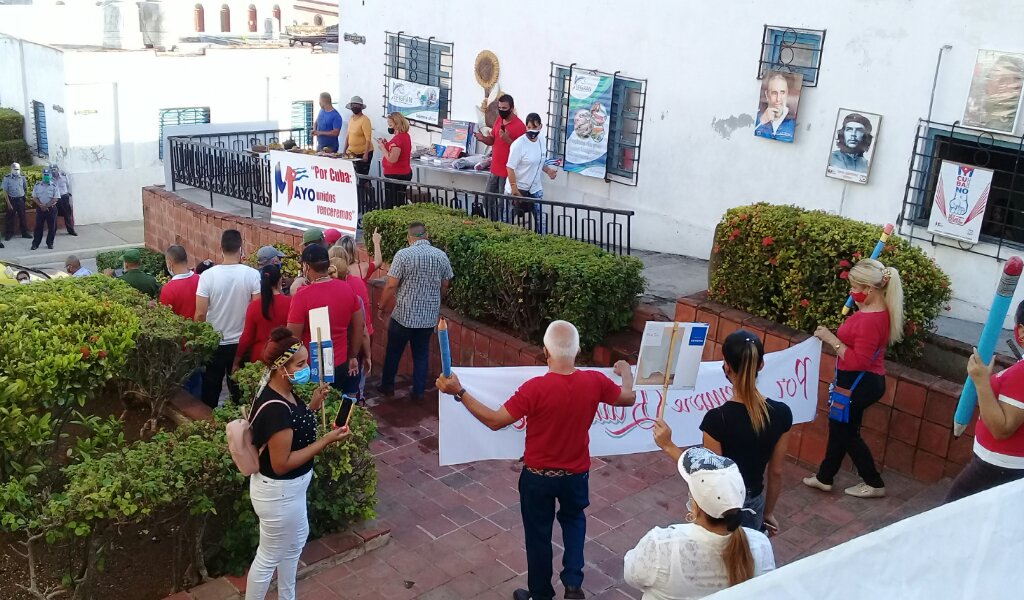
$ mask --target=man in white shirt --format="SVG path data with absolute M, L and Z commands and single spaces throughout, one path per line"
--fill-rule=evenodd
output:
M 65 269 L 68 274 L 74 277 L 86 277 L 93 274 L 90 270 L 82 266 L 79 258 L 74 255 L 69 255 L 65 261 Z
M 230 371 L 244 326 L 245 315 L 249 302 L 260 296 L 260 276 L 258 271 L 241 263 L 242 236 L 238 230 L 226 230 L 222 235 L 221 245 L 223 258 L 221 263 L 203 272 L 196 293 L 196 306 L 195 321 L 208 322 L 222 337 L 219 348 L 207 364 L 203 378 L 202 401 L 212 408 L 218 405 L 224 379 L 228 376 L 228 386 L 232 399 L 237 401 L 240 394 L 238 386 L 230 376 Z
M 545 164 L 544 154 L 545 144 L 540 138 L 542 123 L 538 113 L 530 113 L 526 120 L 526 134 L 516 139 L 511 145 L 506 167 L 508 172 L 504 193 L 525 198 L 515 203 L 514 210 L 515 220 L 524 226 L 543 234 L 541 223 L 541 207 L 527 199 L 543 199 L 542 173 L 553 179 L 557 176 L 557 170 Z

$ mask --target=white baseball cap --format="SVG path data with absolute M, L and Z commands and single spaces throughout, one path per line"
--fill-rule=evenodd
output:
M 21 167 L 19 163 L 15 162 L 13 164 L 12 162 L 11 169 L 14 170 L 20 170 Z
M 690 495 L 703 511 L 713 518 L 719 519 L 728 511 L 734 509 L 742 509 L 746 498 L 746 491 L 742 476 L 736 463 L 728 458 L 720 456 L 703 447 L 693 447 L 686 450 L 680 457 L 677 464 L 679 472 L 688 485 Z

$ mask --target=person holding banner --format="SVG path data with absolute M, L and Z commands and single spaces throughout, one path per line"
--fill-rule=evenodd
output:
M 945 499 L 948 503 L 1009 482 L 1024 479 L 1024 362 L 1019 362 L 1013 366 L 993 376 L 991 363 L 986 365 L 976 349 L 968 361 L 967 370 L 977 389 L 979 413 L 975 434 L 974 451 L 970 462 L 955 479 Z M 1024 300 L 1016 307 L 1014 337 L 1018 345 L 1024 346 Z
M 436 381 L 439 390 L 454 397 L 477 419 L 491 430 L 498 431 L 526 418 L 524 466 L 519 481 L 520 502 L 524 528 L 528 567 L 528 590 L 517 589 L 512 596 L 516 600 L 551 600 L 555 593 L 551 583 L 553 554 L 551 544 L 553 521 L 557 518 L 562 530 L 564 551 L 560 578 L 565 588 L 565 598 L 574 599 L 586 598 L 582 590 L 586 525 L 585 509 L 589 506 L 589 431 L 600 403 L 616 406 L 632 406 L 636 399 L 631 368 L 625 361 L 616 362 L 613 371 L 623 379 L 620 386 L 598 371 L 576 370 L 575 361 L 579 351 L 579 335 L 575 326 L 567 321 L 553 321 L 544 335 L 544 348 L 549 373 L 526 381 L 501 408 L 494 410 L 475 399 L 461 384 L 456 374 L 446 377 L 442 374 Z
M 849 270 L 850 295 L 859 309 L 843 323 L 835 334 L 820 325 L 813 334 L 834 348 L 838 358 L 834 389 L 849 390 L 849 414 L 846 422 L 830 417 L 827 448 L 817 474 L 803 479 L 805 485 L 827 492 L 831 491 L 833 482 L 845 455 L 849 454 L 863 482 L 844 490 L 847 495 L 862 498 L 878 498 L 886 496 L 885 486 L 870 450 L 860 434 L 860 428 L 865 410 L 881 399 L 885 392 L 885 348 L 902 340 L 904 323 L 903 290 L 901 279 L 897 270 L 873 259 L 862 259 Z
M 671 600 L 681 598 L 701 598 L 776 569 L 771 543 L 763 533 L 742 526 L 742 516 L 749 513 L 743 507 L 748 496 L 740 470 L 734 461 L 701 447 L 692 447 L 675 458 L 678 470 L 688 487 L 686 524 L 671 525 L 665 528 L 657 527 L 648 532 L 624 557 L 624 580 L 630 585 L 643 591 L 643 600 Z M 663 442 L 671 445 L 670 435 Z

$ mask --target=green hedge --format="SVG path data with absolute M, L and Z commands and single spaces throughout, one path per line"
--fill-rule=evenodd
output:
M 22 115 L 14 109 L 6 108 L 0 108 L 0 142 L 15 140 L 24 140 L 24 119 Z
M 166 268 L 166 260 L 163 253 L 143 247 L 135 248 L 140 251 L 142 255 L 141 270 L 153 276 L 162 282 L 166 282 L 169 277 Z M 96 257 L 97 268 L 101 272 L 106 269 L 119 269 L 123 268 L 122 256 L 127 249 L 100 252 Z
M 881 231 L 881 226 L 790 206 L 756 204 L 729 209 L 715 231 L 709 278 L 709 296 L 714 300 L 807 332 L 820 325 L 835 329 L 844 320 L 839 312 L 849 293 L 846 272 L 858 258 L 870 256 Z M 893 235 L 880 256 L 882 262 L 899 270 L 904 285 L 906 326 L 904 341 L 890 349 L 889 359 L 911 360 L 920 354 L 924 336 L 951 298 L 950 280 L 922 250 Z
M 410 222 L 421 221 L 427 225 L 432 243 L 447 252 L 455 275 L 446 304 L 470 317 L 500 323 L 528 341 L 539 342 L 547 325 L 551 320 L 564 319 L 574 323 L 579 329 L 582 345 L 587 349 L 601 342 L 607 334 L 629 325 L 639 295 L 645 287 L 641 263 L 637 258 L 616 256 L 587 243 L 551 235 L 540 235 L 524 229 L 479 218 L 432 204 L 418 204 L 394 209 L 370 212 L 363 216 L 363 230 L 371 232 L 378 228 L 382 235 L 382 252 L 389 258 L 406 245 L 406 228 Z
M 300 267 L 301 255 L 296 249 L 286 244 L 281 243 L 277 243 L 272 246 L 286 255 L 281 259 L 282 275 L 288 278 L 296 278 L 300 273 Z M 254 268 L 258 269 L 258 262 L 256 252 L 245 257 L 245 264 Z
M 18 139 L 16 140 L 0 141 L 0 163 L 9 166 L 13 162 L 17 162 L 23 165 L 31 164 L 32 156 L 28 144 L 23 140 Z

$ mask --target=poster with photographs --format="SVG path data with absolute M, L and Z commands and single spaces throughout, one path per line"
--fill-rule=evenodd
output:
M 653 321 L 646 323 L 641 342 L 633 390 L 661 390 L 667 385 L 668 389 L 694 389 L 708 330 L 708 323 L 680 323 Z
M 803 74 L 778 71 L 768 71 L 761 80 L 760 101 L 756 116 L 754 136 L 790 143 L 794 141 Z
M 881 115 L 855 110 L 839 109 L 832 139 L 832 145 L 825 176 L 859 184 L 867 184 L 868 180 L 874 148 L 880 125 Z
M 989 50 L 980 50 L 977 59 L 965 109 L 962 124 L 968 127 L 1002 133 L 1013 134 L 1016 128 L 1024 82 L 1024 54 L 1009 53 Z
M 573 72 L 570 88 L 568 108 L 570 117 L 567 126 L 564 170 L 591 177 L 602 178 L 606 177 L 609 116 L 611 112 L 611 102 L 614 83 L 614 77 L 605 75 Z

